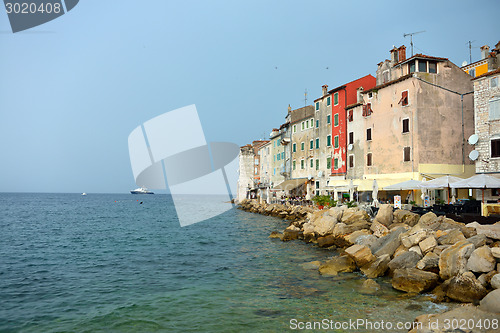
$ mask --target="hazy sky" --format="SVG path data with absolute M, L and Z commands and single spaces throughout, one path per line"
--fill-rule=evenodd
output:
M 5 11 L 0 11 L 0 45 L 2 53 L 0 66 L 0 192 L 126 192 L 135 187 L 128 154 L 127 137 L 135 127 L 162 113 L 195 103 L 208 141 L 228 141 L 243 145 L 261 137 L 283 123 L 288 104 L 295 108 L 304 106 L 304 90 L 308 91 L 308 104 L 321 95 L 321 86 L 326 83 L 332 88 L 367 74 L 374 74 L 378 63 L 387 58 L 393 45 L 409 44 L 402 34 L 426 30 L 414 37 L 415 52 L 448 58 L 457 65 L 470 58 L 467 41 L 473 40 L 472 61 L 480 60 L 479 46 L 496 44 L 499 40 L 498 17 L 500 1 L 429 1 L 407 2 L 383 1 L 255 1 L 82 0 L 72 11 L 55 20 L 27 31 L 12 34 Z

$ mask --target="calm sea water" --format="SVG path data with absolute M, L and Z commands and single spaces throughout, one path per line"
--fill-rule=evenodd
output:
M 298 241 L 285 243 L 268 237 L 271 231 L 287 227 L 282 220 L 249 213 L 234 209 L 213 219 L 183 228 L 179 226 L 170 196 L 166 195 L 91 194 L 84 196 L 73 194 L 16 194 L 0 193 L 0 331 L 5 332 L 234 332 L 279 332 L 288 330 L 292 318 L 302 321 L 318 321 L 326 318 L 338 321 L 361 318 L 368 320 L 412 321 L 417 315 L 437 311 L 439 307 L 422 298 L 409 298 L 391 289 L 388 279 L 377 279 L 384 288 L 379 296 L 362 295 L 359 291 L 363 278 L 355 273 L 335 278 L 322 277 L 316 271 L 304 270 L 299 264 L 314 260 L 322 260 L 335 254 Z M 193 198 L 193 210 L 200 209 Z

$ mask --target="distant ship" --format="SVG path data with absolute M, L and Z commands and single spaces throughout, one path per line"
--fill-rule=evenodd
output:
M 84 192 L 80 195 L 85 196 L 88 194 Z
M 154 194 L 154 192 L 148 190 L 144 187 L 140 187 L 142 188 L 138 188 L 134 190 L 129 191 L 132 193 L 130 194 Z

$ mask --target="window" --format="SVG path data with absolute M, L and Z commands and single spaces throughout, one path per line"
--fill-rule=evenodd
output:
M 277 158 L 277 161 L 280 161 L 280 155 L 278 152 L 277 156 L 276 160 Z
M 312 140 L 310 140 L 310 149 L 313 149 L 314 147 L 314 141 Z
M 411 160 L 410 151 L 410 147 L 404 147 L 404 161 L 407 162 Z
M 309 120 L 305 121 L 305 129 L 308 129 L 309 127 L 309 121 L 307 121 Z
M 473 77 L 475 77 L 475 68 L 469 70 L 469 75 Z
M 491 157 L 493 158 L 500 157 L 500 139 L 493 139 L 495 140 L 491 140 Z
M 310 168 L 314 168 L 314 161 L 311 157 L 310 162 Z
M 315 105 L 315 110 L 318 111 L 319 109 L 319 102 L 316 102 Z
M 334 161 L 334 170 L 338 170 L 338 158 L 335 158 Z
M 349 155 L 349 167 L 352 168 L 354 167 L 354 155 Z
M 319 170 L 319 159 L 316 159 L 316 170 Z
M 338 126 L 339 124 L 339 115 L 338 113 L 334 115 L 334 126 Z
M 327 98 L 327 106 L 330 106 L 331 104 L 331 98 L 329 95 Z
M 320 185 L 320 183 L 321 182 L 317 181 L 315 183 L 315 188 L 318 189 L 319 189 Z
M 310 127 L 313 128 L 314 120 L 315 119 L 310 119 Z
M 367 166 L 372 166 L 372 153 L 368 153 L 367 156 Z
M 500 97 L 496 97 L 489 100 L 489 120 L 495 120 L 500 119 Z
M 293 170 L 296 170 L 296 162 L 294 159 L 292 165 Z
M 274 168 L 273 174 L 276 175 L 276 168 Z
M 297 125 L 293 125 L 293 133 L 296 133 L 297 131 Z
M 305 129 L 305 125 L 303 121 L 301 124 L 301 130 L 304 130 Z
M 334 148 L 339 148 L 339 136 L 335 136 L 334 139 Z
M 328 157 L 327 160 L 327 169 L 330 170 L 331 168 L 331 157 Z
M 349 142 L 347 143 L 351 144 L 354 144 L 354 132 L 349 132 Z
M 283 151 L 281 154 L 281 159 L 285 160 L 283 159 L 285 159 L 285 154 Z
M 372 130 L 373 129 L 369 128 L 366 131 L 366 140 L 368 141 L 372 140 Z
M 319 149 L 319 138 L 316 138 L 316 149 Z
M 415 61 L 411 61 L 408 66 L 409 66 L 409 73 L 414 73 L 415 71 Z
M 409 119 L 403 119 L 402 122 L 402 132 L 405 133 L 409 133 Z
M 429 61 L 428 64 L 428 69 L 429 73 L 437 73 L 437 63 L 434 61 Z
M 304 169 L 304 159 L 302 159 L 301 162 L 301 169 Z
M 334 105 L 338 105 L 339 101 L 339 93 L 337 92 L 335 93 L 334 94 Z
M 292 149 L 295 154 L 296 150 L 296 143 L 295 144 L 294 142 L 292 147 L 294 148 Z
M 390 79 L 389 70 L 385 70 L 382 74 L 383 78 L 383 83 L 385 83 L 389 82 Z
M 316 128 L 319 128 L 319 120 L 316 120 Z
M 370 100 L 373 96 L 373 93 L 371 92 L 368 93 L 368 97 Z
M 352 109 L 348 111 L 348 121 L 351 122 L 353 121 L 353 111 Z
M 402 96 L 399 102 L 403 106 L 409 105 L 408 104 L 408 90 L 406 90 L 402 92 Z
M 331 115 L 329 115 L 331 114 L 327 115 L 327 124 L 330 124 L 331 122 Z
M 366 116 L 370 116 L 373 112 L 372 108 L 371 107 L 371 103 L 367 103 L 366 105 L 363 105 L 363 110 L 362 115 L 366 117 Z
M 328 147 L 331 146 L 331 135 L 328 135 L 327 138 L 327 145 Z
M 498 85 L 498 79 L 496 76 L 495 78 L 491 78 L 490 81 L 490 87 L 493 88 L 497 87 Z
M 418 63 L 418 71 L 421 72 L 427 72 L 427 62 L 422 60 L 419 60 Z

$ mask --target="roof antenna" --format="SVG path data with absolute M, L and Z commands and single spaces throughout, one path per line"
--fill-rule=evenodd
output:
M 418 31 L 420 32 L 406 33 L 402 36 L 405 38 L 408 36 L 410 36 L 410 37 L 411 43 L 410 41 L 411 49 L 411 56 L 413 56 L 413 43 L 412 39 L 413 35 L 425 32 L 426 31 Z
M 307 89 L 305 89 L 304 98 L 304 100 L 305 104 L 303 105 L 307 106 Z

